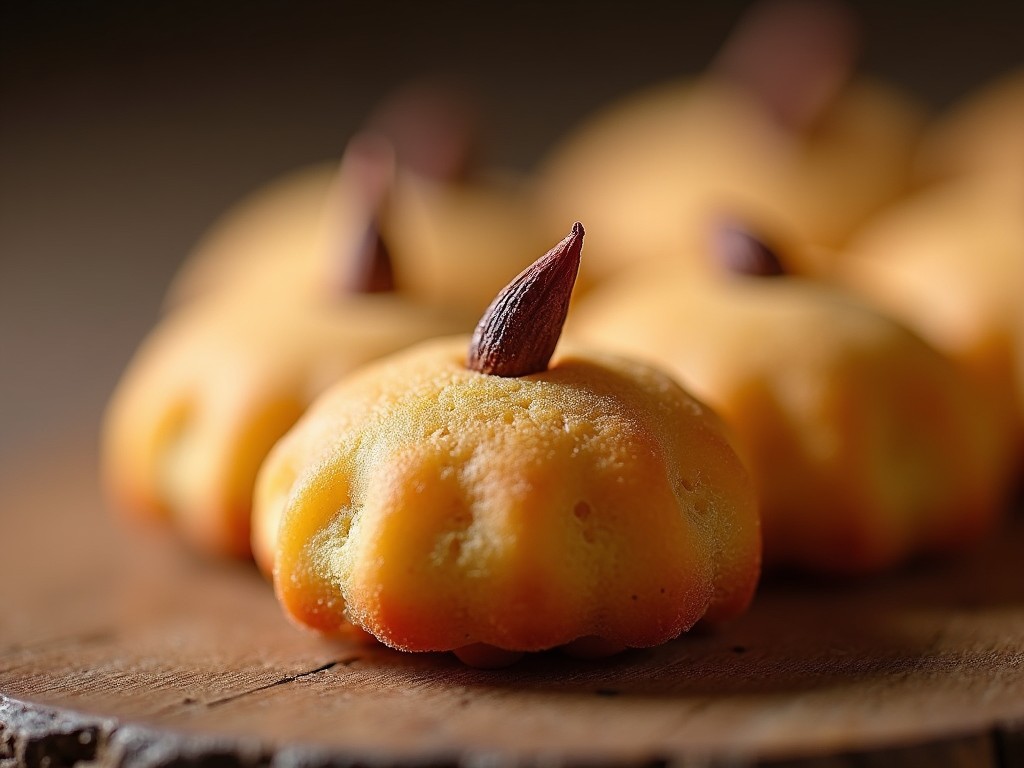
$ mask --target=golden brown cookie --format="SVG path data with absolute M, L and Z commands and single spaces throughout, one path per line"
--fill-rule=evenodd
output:
M 772 252 L 750 235 L 736 230 L 703 250 L 702 258 L 746 271 L 699 274 L 687 267 L 665 268 L 612 284 L 581 303 L 569 330 L 573 338 L 637 356 L 667 368 L 725 418 L 750 466 L 762 503 L 766 563 L 834 573 L 864 573 L 891 567 L 918 553 L 958 551 L 990 531 L 1002 510 L 1005 476 L 1005 433 L 987 404 L 949 361 L 900 324 L 832 286 L 783 275 Z
M 1020 178 L 1024 177 L 1024 68 L 1007 73 L 968 95 L 934 123 L 925 134 L 918 160 L 918 172 L 923 181 L 933 181 L 966 174 L 999 175 L 1009 174 Z
M 738 216 L 783 238 L 814 245 L 798 253 L 803 262 L 790 266 L 803 273 L 818 273 L 828 265 L 830 256 L 869 215 L 905 191 L 909 180 L 911 158 L 924 120 L 920 109 L 888 86 L 851 75 L 856 45 L 850 19 L 829 3 L 777 2 L 757 4 L 740 24 L 704 76 L 657 85 L 613 103 L 586 121 L 549 154 L 539 171 L 542 196 L 553 223 L 572 215 L 591 222 L 592 242 L 582 277 L 585 287 L 645 262 L 677 263 L 688 254 L 699 252 L 706 229 L 720 215 Z
M 287 614 L 301 624 L 329 633 L 359 626 L 392 647 L 411 651 L 454 650 L 468 663 L 487 666 L 511 662 L 520 652 L 568 646 L 577 653 L 599 655 L 624 647 L 653 645 L 673 638 L 699 620 L 722 621 L 746 609 L 759 573 L 758 517 L 752 487 L 716 416 L 659 370 L 626 359 L 579 351 L 551 356 L 566 313 L 583 239 L 578 224 L 570 235 L 502 292 L 482 319 L 471 343 L 468 336 L 430 342 L 362 369 L 327 392 L 275 448 L 260 471 L 255 514 L 280 521 L 274 584 Z
M 196 547 L 217 554 L 248 556 L 250 548 L 250 516 L 252 487 L 258 466 L 277 438 L 286 431 L 321 390 L 356 366 L 432 336 L 449 334 L 471 326 L 464 316 L 450 308 L 424 304 L 393 290 L 391 265 L 377 225 L 377 211 L 392 181 L 394 161 L 386 144 L 364 138 L 350 150 L 337 185 L 346 205 L 334 208 L 330 226 L 320 226 L 318 236 L 296 243 L 286 254 L 271 254 L 231 287 L 199 295 L 169 313 L 140 348 L 112 397 L 104 425 L 103 460 L 106 483 L 119 506 L 135 517 L 167 519 Z
M 851 245 L 837 275 L 841 281 L 911 327 L 968 372 L 1001 410 L 1003 420 L 1015 426 L 1019 442 L 1024 444 L 1024 378 L 1021 374 L 1024 347 L 1024 171 L 1017 177 L 968 177 L 930 188 L 875 218 Z
M 365 128 L 351 139 L 341 163 L 326 163 L 291 173 L 248 196 L 212 227 L 180 270 L 169 293 L 168 304 L 173 307 L 193 297 L 221 292 L 258 279 L 276 293 L 282 283 L 307 282 L 322 284 L 335 278 L 335 252 L 347 246 L 334 241 L 352 228 L 347 222 L 367 195 L 364 183 L 356 186 L 353 200 L 352 167 L 369 144 L 385 142 L 396 155 L 393 177 L 375 203 L 378 228 L 389 249 L 396 278 L 404 293 L 418 301 L 463 309 L 477 317 L 508 277 L 529 264 L 529 255 L 543 249 L 547 242 L 530 180 L 510 173 L 475 167 L 475 117 L 467 100 L 448 89 L 429 84 L 415 84 L 394 94 L 367 117 Z

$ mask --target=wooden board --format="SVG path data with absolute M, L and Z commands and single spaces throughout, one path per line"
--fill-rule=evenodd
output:
M 413 655 L 322 640 L 287 624 L 268 586 L 250 565 L 209 561 L 193 556 L 157 530 L 138 530 L 112 520 L 96 488 L 95 456 L 88 442 L 65 437 L 63 447 L 47 446 L 3 467 L 0 521 L 0 765 L 71 765 L 82 759 L 99 765 L 285 765 L 465 763 L 469 764 L 582 763 L 741 765 L 751 762 L 795 761 L 804 765 L 1024 765 L 1024 523 L 1019 516 L 985 549 L 955 562 L 920 564 L 890 577 L 850 583 L 774 578 L 763 586 L 752 612 L 719 633 L 692 634 L 664 646 L 595 663 L 553 653 L 536 655 L 504 671 L 473 671 L 446 654 Z

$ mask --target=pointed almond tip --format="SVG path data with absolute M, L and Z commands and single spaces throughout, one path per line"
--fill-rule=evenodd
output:
M 505 377 L 521 377 L 546 370 L 562 331 L 579 267 L 584 231 L 582 224 L 576 221 L 566 237 L 521 273 L 500 292 L 485 312 L 475 330 L 467 358 L 467 368 L 480 373 Z

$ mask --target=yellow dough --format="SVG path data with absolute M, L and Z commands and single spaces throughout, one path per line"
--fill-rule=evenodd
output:
M 992 413 L 949 361 L 900 325 L 833 288 L 792 277 L 763 278 L 735 275 L 696 275 L 691 268 L 653 271 L 610 286 L 581 303 L 566 332 L 575 339 L 632 354 L 665 367 L 720 413 L 734 431 L 754 477 L 762 505 L 766 563 L 833 573 L 864 573 L 891 567 L 918 553 L 959 550 L 990 531 L 1001 509 L 1006 440 Z
M 839 279 L 912 327 L 971 374 L 1000 408 L 1005 422 L 1015 425 L 1019 442 L 1024 442 L 1024 375 L 1020 375 L 1024 351 L 1024 165 L 1020 176 L 966 178 L 929 189 L 878 217 L 857 238 L 843 262 Z
M 547 241 L 529 184 L 513 176 L 496 174 L 471 182 L 439 182 L 399 171 L 379 218 L 382 237 L 389 246 L 397 282 L 404 294 L 426 303 L 446 304 L 478 316 L 509 277 L 530 263 L 524 255 L 542 251 Z M 171 287 L 167 303 L 172 307 L 199 296 L 222 292 L 240 284 L 261 282 L 274 292 L 280 285 L 323 280 L 329 276 L 330 260 L 324 255 L 324 227 L 345 229 L 335 219 L 348 215 L 351 205 L 348 191 L 339 186 L 337 165 L 331 164 L 300 171 L 274 182 L 243 201 L 209 232 L 183 267 Z
M 570 217 L 587 220 L 593 234 L 582 276 L 585 288 L 646 263 L 678 264 L 704 249 L 706 235 L 721 217 L 739 218 L 780 239 L 809 245 L 791 255 L 800 261 L 787 264 L 788 271 L 814 275 L 828 268 L 836 251 L 868 216 L 905 192 L 910 180 L 912 159 L 924 121 L 923 110 L 895 89 L 855 74 L 860 24 L 846 5 L 815 0 L 763 0 L 747 7 L 702 75 L 651 86 L 599 110 L 551 151 L 539 169 L 541 195 L 554 227 Z M 699 259 L 686 262 L 699 271 L 705 267 Z
M 165 302 L 167 308 L 172 309 L 199 298 L 222 292 L 273 269 L 276 264 L 293 260 L 308 261 L 318 250 L 323 236 L 325 210 L 338 173 L 338 164 L 333 162 L 314 165 L 288 173 L 247 195 L 223 214 L 203 236 L 172 281 Z M 338 206 L 343 207 L 346 203 L 338 201 Z
M 168 519 L 198 548 L 217 554 L 248 556 L 252 487 L 258 466 L 277 438 L 287 430 L 320 391 L 354 367 L 427 338 L 470 329 L 474 315 L 460 313 L 457 307 L 428 304 L 402 292 L 352 292 L 362 278 L 356 272 L 385 260 L 382 244 L 375 243 L 374 208 L 390 183 L 393 164 L 387 145 L 366 142 L 350 155 L 332 184 L 331 199 L 338 203 L 323 214 L 313 233 L 289 245 L 284 235 L 269 239 L 283 251 L 256 250 L 257 260 L 245 265 L 223 250 L 194 281 L 181 284 L 191 296 L 163 320 L 139 350 L 113 396 L 104 425 L 104 472 L 113 496 L 126 511 L 139 517 Z M 256 536 L 256 557 L 269 559 Z M 227 272 L 242 270 L 229 280 Z
M 344 301 L 272 302 L 244 293 L 190 304 L 166 319 L 144 343 L 121 381 L 108 410 L 104 432 L 104 466 L 108 486 L 123 508 L 135 516 L 168 519 L 196 547 L 217 554 L 244 556 L 249 555 L 251 494 L 257 468 L 273 444 L 295 421 L 320 391 L 356 366 L 430 336 L 450 333 L 467 325 L 445 311 L 414 305 L 400 297 L 383 294 L 347 297 Z
M 477 316 L 510 276 L 517 272 L 548 245 L 531 184 L 526 178 L 491 170 L 482 171 L 474 164 L 479 115 L 472 100 L 456 83 L 420 78 L 404 85 L 375 106 L 347 146 L 340 164 L 326 163 L 291 172 L 246 197 L 213 226 L 184 265 L 169 292 L 169 305 L 258 280 L 278 294 L 282 284 L 311 283 L 321 289 L 344 276 L 337 274 L 338 235 L 347 236 L 352 230 L 347 218 L 365 216 L 368 203 L 388 249 L 399 290 L 416 300 L 464 309 Z M 382 179 L 382 145 L 391 153 L 392 174 Z
M 280 522 L 274 575 L 277 594 L 292 619 L 323 632 L 336 632 L 354 623 L 392 647 L 410 651 L 456 650 L 470 663 L 494 663 L 493 648 L 507 652 L 534 651 L 577 642 L 577 649 L 652 645 L 673 638 L 699 620 L 722 621 L 746 609 L 758 578 L 760 545 L 756 500 L 748 477 L 715 416 L 662 372 L 624 359 L 593 354 L 559 353 L 546 371 L 513 379 L 466 369 L 467 337 L 429 342 L 364 368 L 325 393 L 268 457 L 257 482 L 256 515 Z
M 964 174 L 1002 175 L 1007 174 L 1024 178 L 1024 68 L 1008 73 L 969 95 L 936 122 L 925 135 L 919 159 L 919 175 L 928 181 Z
M 549 244 L 530 181 L 513 176 L 495 173 L 466 183 L 440 183 L 412 174 L 400 174 L 391 201 L 382 218 L 382 233 L 392 250 L 397 280 L 411 296 L 428 303 L 453 307 L 477 317 L 510 277 L 527 266 L 535 254 L 545 251 Z
M 816 273 L 827 267 L 826 253 L 840 246 L 866 217 L 905 191 L 909 176 L 911 153 L 922 122 L 918 110 L 885 86 L 860 80 L 848 86 L 808 137 L 796 137 L 776 124 L 746 92 L 728 82 L 708 77 L 700 81 L 672 83 L 648 90 L 611 107 L 588 122 L 554 151 L 539 172 L 543 198 L 554 223 L 571 215 L 591 222 L 592 239 L 584 272 L 588 285 L 646 262 L 676 263 L 699 249 L 709 229 L 721 214 L 743 218 L 786 237 L 809 243 L 818 248 L 802 263 L 790 265 L 799 272 Z

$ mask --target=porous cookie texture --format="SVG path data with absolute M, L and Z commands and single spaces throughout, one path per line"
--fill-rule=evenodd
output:
M 275 587 L 287 613 L 299 623 L 330 633 L 354 623 L 392 647 L 410 651 L 498 648 L 510 651 L 536 651 L 595 637 L 614 646 L 650 646 L 672 639 L 702 619 L 718 623 L 746 609 L 760 572 L 759 520 L 752 484 L 715 415 L 657 369 L 613 357 L 559 355 L 545 372 L 514 379 L 482 374 L 465 368 L 468 337 L 429 342 L 363 369 L 325 394 L 270 454 L 257 481 L 256 513 L 277 524 Z

